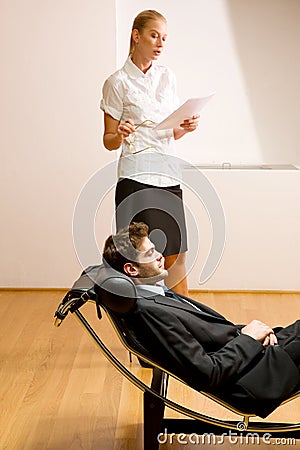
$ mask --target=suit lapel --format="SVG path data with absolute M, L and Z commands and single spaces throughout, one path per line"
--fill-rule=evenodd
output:
M 219 319 L 226 320 L 224 317 L 214 310 L 205 305 L 187 297 L 180 295 L 175 292 L 171 290 L 166 291 L 166 295 L 170 295 L 173 296 L 178 299 L 184 303 L 191 304 L 193 309 L 197 308 L 202 312 L 208 315 L 219 318 Z
M 150 300 L 154 300 L 158 304 L 183 310 L 191 312 L 199 316 L 207 319 L 210 318 L 210 320 L 219 320 L 223 322 L 225 321 L 227 322 L 225 318 L 206 306 L 199 303 L 199 308 L 198 310 L 188 303 L 186 302 L 182 302 L 180 295 L 174 294 L 175 299 L 170 297 L 154 293 L 148 290 L 142 288 L 138 288 L 138 293 L 140 297 L 146 298 Z

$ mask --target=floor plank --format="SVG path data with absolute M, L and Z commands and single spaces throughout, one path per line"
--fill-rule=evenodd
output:
M 53 314 L 64 293 L 59 291 L 2 291 L 0 293 L 0 305 L 2 316 L 0 335 L 0 379 L 1 417 L 0 450 L 7 450 L 100 450 L 142 450 L 142 394 L 116 371 L 105 359 L 73 317 L 69 316 L 59 328 L 53 327 Z M 220 311 L 233 321 L 243 323 L 258 318 L 273 325 L 286 325 L 300 316 L 300 294 L 218 293 L 193 293 L 193 297 Z M 123 362 L 147 383 L 150 378 L 150 371 L 140 367 L 136 359 L 130 365 L 127 353 L 121 346 L 105 318 L 98 322 L 93 305 L 89 304 L 85 308 L 86 317 L 101 333 L 103 339 Z M 171 398 L 199 410 L 205 408 L 207 413 L 218 416 L 232 418 L 232 414 L 175 381 L 171 381 L 169 390 Z M 280 408 L 269 417 L 275 420 L 300 420 L 300 399 L 297 400 Z M 182 444 L 174 439 L 174 443 L 161 445 L 161 449 L 172 450 L 181 448 L 192 449 L 198 446 L 192 443 Z M 245 448 L 245 444 L 232 443 L 227 439 L 224 448 L 231 449 Z M 207 449 L 221 447 L 205 442 L 200 448 Z M 252 444 L 252 448 L 270 448 L 261 442 L 257 446 Z M 168 416 L 175 418 L 178 414 L 168 410 Z M 300 448 L 299 440 L 296 446 L 291 443 L 280 443 Z

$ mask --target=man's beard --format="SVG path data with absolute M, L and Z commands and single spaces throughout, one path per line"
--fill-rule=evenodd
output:
M 135 283 L 138 284 L 150 285 L 154 285 L 163 280 L 168 276 L 168 272 L 165 268 L 163 271 L 157 274 L 152 275 L 142 274 L 146 276 L 143 276 L 135 278 L 134 279 Z

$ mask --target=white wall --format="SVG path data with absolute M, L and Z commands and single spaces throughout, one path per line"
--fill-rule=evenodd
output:
M 161 61 L 173 68 L 177 76 L 179 94 L 183 101 L 188 96 L 204 95 L 213 90 L 218 93 L 203 113 L 199 132 L 178 144 L 179 154 L 189 162 L 208 163 L 229 161 L 233 163 L 287 163 L 300 164 L 298 136 L 299 106 L 299 20 L 300 2 L 296 0 L 189 0 L 188 6 L 177 0 L 130 1 L 88 0 L 40 0 L 0 0 L 0 43 L 2 68 L 0 72 L 1 108 L 0 124 L 2 220 L 0 226 L 1 243 L 0 286 L 23 287 L 69 287 L 83 266 L 98 262 L 98 252 L 111 229 L 113 217 L 113 187 L 115 180 L 115 154 L 104 151 L 102 144 L 102 114 L 98 111 L 102 84 L 106 77 L 122 64 L 127 55 L 131 22 L 136 13 L 145 8 L 156 8 L 167 16 L 169 23 L 169 42 Z M 248 288 L 278 288 L 278 276 L 272 277 L 272 263 L 266 284 L 253 274 L 244 280 L 244 271 L 228 284 L 227 273 L 237 248 L 227 246 L 220 266 L 208 285 L 218 289 L 243 285 Z M 76 204 L 86 207 L 91 216 L 88 225 L 95 228 L 95 236 L 85 232 L 84 223 L 78 225 L 74 248 L 72 232 L 74 209 L 76 215 Z M 228 185 L 216 179 L 217 192 L 226 207 L 226 214 L 234 228 L 240 223 L 238 210 L 228 202 Z M 285 254 L 286 267 L 299 253 L 299 240 Z M 251 206 L 249 210 L 255 215 L 254 206 L 261 193 L 254 192 L 250 191 L 243 207 L 247 210 L 247 198 Z M 299 211 L 296 206 L 291 216 L 294 231 L 299 228 Z M 197 288 L 198 265 L 190 275 L 191 287 Z M 227 180 L 232 189 L 240 189 L 237 177 Z M 290 236 L 288 220 L 280 225 L 287 228 L 280 237 Z M 253 253 L 260 251 L 260 243 L 253 240 Z M 270 181 L 266 177 L 258 179 L 262 187 Z M 198 205 L 190 197 L 190 208 L 195 211 Z M 287 275 L 284 286 L 295 285 Z M 230 239 L 231 244 L 240 245 L 240 239 Z M 86 195 L 92 187 L 92 195 Z
M 115 5 L 109 0 L 80 0 L 75 2 L 71 0 L 14 0 L 10 1 L 0 0 L 1 64 L 0 79 L 1 99 L 0 136 L 1 158 L 1 194 L 2 218 L 0 226 L 1 252 L 0 286 L 23 286 L 69 286 L 81 271 L 72 242 L 72 220 L 75 203 L 81 189 L 92 174 L 100 167 L 113 159 L 113 155 L 103 150 L 101 142 L 102 118 L 99 109 L 102 82 L 115 68 Z M 109 226 L 102 222 L 103 235 L 108 234 Z

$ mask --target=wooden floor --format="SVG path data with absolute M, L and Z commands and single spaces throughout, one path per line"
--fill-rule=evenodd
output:
M 142 394 L 116 371 L 105 359 L 71 314 L 58 329 L 53 326 L 53 314 L 64 293 L 59 291 L 2 291 L 0 293 L 1 322 L 0 333 L 0 397 L 1 401 L 0 436 L 0 450 L 7 450 L 142 450 Z M 218 310 L 234 322 L 243 323 L 258 318 L 272 325 L 285 325 L 300 317 L 300 294 L 240 294 L 215 293 L 197 294 L 192 292 L 192 296 Z M 146 381 L 150 378 L 149 369 L 142 369 L 135 359 L 130 366 L 127 353 L 121 347 L 105 318 L 98 322 L 92 303 L 84 307 L 87 317 L 119 358 Z M 233 417 L 232 415 L 191 390 L 172 380 L 169 391 L 172 398 L 200 410 L 222 417 Z M 300 398 L 280 408 L 268 419 L 300 421 Z M 195 450 L 199 445 L 178 443 L 174 437 L 173 443 L 163 444 L 159 448 L 169 450 L 182 448 Z M 250 447 L 243 443 L 231 443 L 227 440 L 222 448 L 237 449 Z M 300 449 L 300 441 L 296 443 L 281 442 L 276 444 Z M 259 445 L 251 444 L 251 448 L 266 449 L 271 447 L 261 441 Z M 200 449 L 209 449 L 223 446 L 206 443 Z M 177 415 L 168 410 L 169 417 Z

